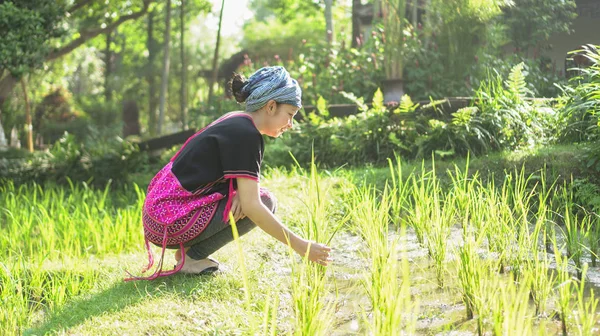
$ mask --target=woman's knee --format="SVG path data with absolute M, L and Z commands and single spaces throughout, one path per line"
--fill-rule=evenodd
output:
M 264 193 L 261 193 L 261 200 L 264 205 L 273 213 L 275 213 L 277 206 L 277 201 L 274 195 L 268 191 Z

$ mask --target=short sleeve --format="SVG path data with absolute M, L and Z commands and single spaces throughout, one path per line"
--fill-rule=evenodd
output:
M 224 178 L 232 178 L 243 177 L 252 179 L 258 182 L 260 174 L 260 168 L 262 160 L 263 143 L 262 136 L 255 130 L 237 129 L 236 132 L 232 132 L 225 136 L 219 138 L 219 152 L 223 169 Z

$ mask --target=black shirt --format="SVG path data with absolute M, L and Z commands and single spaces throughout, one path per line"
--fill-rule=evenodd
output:
M 183 147 L 173 161 L 172 172 L 185 190 L 196 194 L 207 195 L 216 192 L 227 194 L 228 188 L 227 179 L 231 178 L 242 177 L 250 178 L 258 181 L 260 173 L 260 166 L 263 158 L 264 142 L 261 135 L 250 116 L 240 113 L 233 113 L 223 117 L 193 136 Z

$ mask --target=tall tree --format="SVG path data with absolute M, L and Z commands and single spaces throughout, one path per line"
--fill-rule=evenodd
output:
M 157 129 L 157 116 L 156 85 L 154 73 L 154 63 L 156 56 L 157 43 L 154 38 L 153 31 L 154 33 L 154 24 L 155 12 L 153 10 L 149 12 L 147 22 L 147 40 L 146 44 L 148 53 L 147 67 L 146 72 L 146 77 L 148 84 L 148 104 L 149 108 L 148 111 L 149 115 L 148 122 L 148 131 L 151 136 L 155 136 Z
M 112 69 L 112 57 L 111 46 L 113 38 L 113 33 L 114 32 L 110 31 L 106 33 L 106 43 L 104 56 L 105 58 L 105 80 L 104 84 L 105 96 L 105 100 L 108 102 L 112 101 L 112 89 L 110 84 L 110 80 Z
M 33 147 L 33 134 L 32 120 L 29 100 L 27 92 L 27 86 L 24 77 L 21 77 L 20 81 L 24 97 L 26 116 L 27 140 L 27 147 L 29 152 L 33 152 L 34 148 Z
M 180 13 L 180 50 L 181 72 L 180 102 L 181 114 L 181 119 L 182 129 L 185 130 L 187 129 L 187 116 L 188 112 L 187 103 L 187 95 L 188 91 L 187 84 L 187 67 L 185 53 L 185 0 L 181 0 Z
M 165 24 L 164 43 L 163 66 L 161 80 L 161 86 L 159 106 L 159 114 L 157 126 L 157 132 L 159 135 L 162 134 L 162 130 L 164 122 L 165 116 L 166 103 L 168 92 L 168 80 L 170 64 L 170 44 L 171 22 L 171 0 L 167 0 L 166 7 Z
M 361 4 L 361 0 L 352 0 L 352 38 L 351 45 L 354 49 L 358 46 L 358 42 L 360 38 L 361 34 L 360 13 Z
M 103 2 L 88 0 L 75 1 L 69 8 L 66 0 L 21 0 L 15 1 L 0 1 L 0 31 L 16 32 L 12 34 L 0 34 L 0 45 L 3 46 L 0 59 L 0 107 L 10 94 L 22 75 L 42 66 L 43 62 L 54 60 L 71 52 L 91 39 L 95 37 L 113 30 L 125 22 L 139 18 L 145 14 L 153 0 L 137 0 L 115 3 L 109 7 Z M 76 37 L 55 48 L 51 48 L 58 38 L 67 35 Z M 70 21 L 68 27 L 74 27 L 71 31 L 66 31 L 62 22 Z M 118 13 L 129 13 L 123 16 Z
M 334 34 L 333 19 L 332 8 L 333 4 L 333 0 L 325 0 L 325 9 L 326 31 L 326 37 L 328 44 L 332 45 L 330 44 L 333 42 Z
M 221 35 L 222 19 L 223 17 L 225 0 L 222 0 L 217 35 L 216 43 L 214 53 L 212 68 L 212 74 L 211 79 L 209 85 L 209 92 L 208 101 L 211 102 L 213 97 L 214 84 L 217 80 L 218 74 L 218 63 L 219 51 Z

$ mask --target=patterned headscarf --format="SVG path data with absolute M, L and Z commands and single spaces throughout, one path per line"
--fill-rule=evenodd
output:
M 289 73 L 283 66 L 274 66 L 272 67 L 264 67 L 256 71 L 253 75 L 248 78 L 247 83 L 242 89 L 243 92 L 249 93 L 246 103 L 246 112 L 252 112 L 264 107 L 269 100 L 274 100 L 278 103 L 283 103 L 292 105 L 301 108 L 301 97 L 302 93 L 299 85 L 296 80 L 291 78 Z

